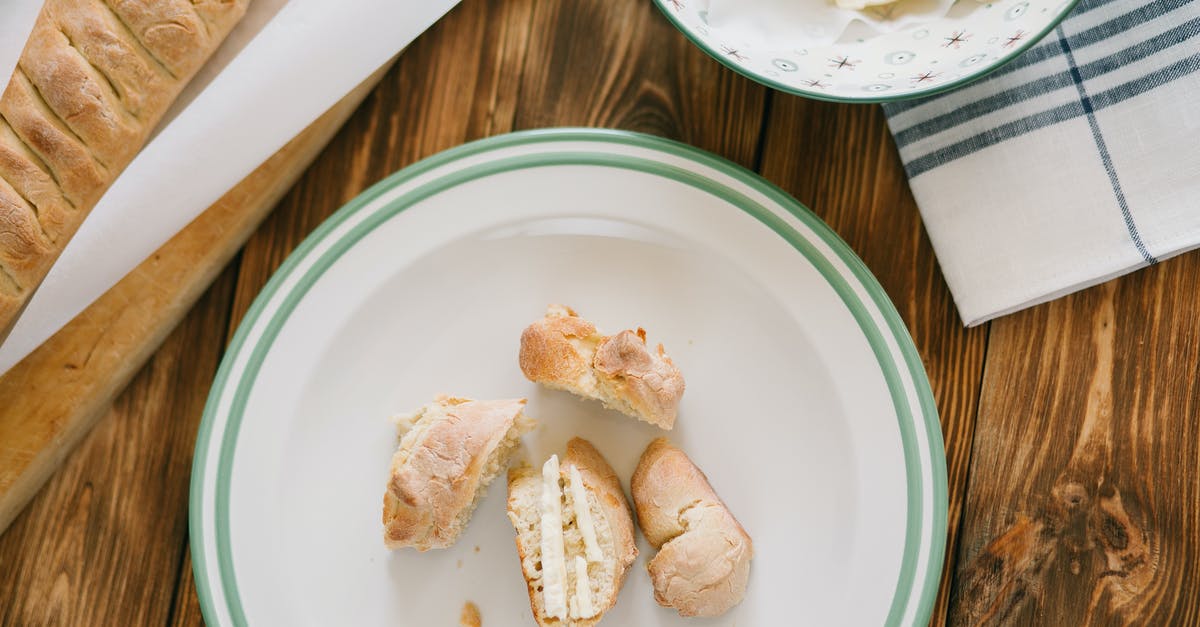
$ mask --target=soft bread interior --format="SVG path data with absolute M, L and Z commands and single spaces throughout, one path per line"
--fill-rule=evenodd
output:
M 599 343 L 605 338 L 591 326 L 592 333 L 586 336 L 574 335 L 564 335 L 563 338 L 574 354 L 574 359 L 580 365 L 558 378 L 543 380 L 542 383 L 548 387 L 573 393 L 590 399 L 608 403 L 601 391 L 600 383 L 592 366 Z M 548 307 L 546 317 L 551 318 L 575 317 L 575 312 L 566 306 L 554 304 Z
M 411 455 L 417 443 L 422 440 L 425 432 L 437 421 L 446 417 L 446 407 L 439 403 L 431 403 L 420 408 L 417 412 L 410 414 L 400 414 L 392 417 L 397 429 L 398 445 L 392 461 L 393 466 L 399 466 L 405 463 Z
M 558 481 L 559 496 L 562 514 L 561 525 L 564 545 L 565 581 L 567 615 L 562 618 L 547 616 L 545 572 L 549 566 L 543 562 L 542 537 L 542 501 L 544 485 L 541 471 L 527 466 L 509 472 L 509 517 L 517 533 L 517 542 L 523 573 L 527 582 L 532 607 L 539 624 L 545 626 L 593 626 L 615 599 L 620 571 L 612 529 L 593 490 L 585 488 L 586 507 L 582 509 L 592 522 L 600 559 L 589 559 L 588 545 L 576 509 L 576 491 L 571 489 L 571 464 L 561 465 Z M 586 587 L 592 611 L 587 611 L 587 598 L 579 595 L 581 580 L 577 573 L 579 558 L 585 563 Z
M 521 437 L 532 429 L 535 424 L 533 420 L 522 413 L 517 415 L 512 426 L 501 441 L 488 457 L 484 465 L 480 480 L 474 499 L 468 507 L 464 509 L 455 522 L 455 528 L 460 532 L 466 526 L 482 498 L 486 495 L 488 487 L 492 482 L 508 465 L 509 461 L 513 454 L 521 445 Z

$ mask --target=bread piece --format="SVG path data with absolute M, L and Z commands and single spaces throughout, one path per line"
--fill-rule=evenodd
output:
M 0 99 L 0 340 L 93 206 L 141 148 L 175 97 L 243 15 L 249 0 L 46 0 L 8 85 Z
M 581 318 L 569 307 L 551 304 L 545 317 L 526 328 L 522 334 L 519 358 L 520 367 L 527 378 L 555 389 L 562 389 L 587 398 L 601 401 L 605 406 L 668 430 L 672 429 L 678 412 L 678 406 L 685 389 L 684 379 L 660 343 L 654 352 L 647 348 L 644 329 L 626 330 L 611 336 L 601 335 L 593 324 Z
M 647 563 L 658 604 L 678 610 L 681 616 L 718 616 L 740 603 L 745 594 L 753 550 L 750 537 L 713 490 L 706 477 L 683 452 L 663 438 L 657 438 L 646 448 L 632 477 L 631 488 L 640 526 L 649 543 L 660 551 Z
M 391 473 L 383 501 L 384 543 L 389 548 L 413 547 L 421 551 L 451 546 L 462 532 L 490 482 L 506 467 L 509 457 L 519 445 L 521 436 L 534 427 L 534 421 L 521 413 L 526 399 L 479 401 L 462 398 L 440 397 L 411 416 L 401 417 L 397 422 L 402 435 L 391 465 Z
M 595 448 L 586 440 L 575 438 L 568 443 L 567 452 L 561 463 L 553 455 L 540 470 L 524 466 L 509 471 L 508 516 L 516 531 L 516 544 L 535 619 L 541 627 L 589 627 L 596 624 L 615 603 L 625 577 L 637 554 L 634 538 L 631 511 L 615 472 Z M 561 593 L 559 610 L 547 595 L 557 589 Z M 585 500 L 586 508 L 576 507 Z M 591 520 L 591 532 L 586 524 Z

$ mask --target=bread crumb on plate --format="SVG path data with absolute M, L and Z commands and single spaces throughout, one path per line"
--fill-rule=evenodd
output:
M 482 627 L 481 615 L 479 609 L 472 601 L 465 602 L 460 615 L 460 627 Z

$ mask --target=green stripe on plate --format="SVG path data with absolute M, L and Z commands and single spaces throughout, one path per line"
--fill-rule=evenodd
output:
M 697 188 L 742 209 L 781 236 L 807 259 L 835 289 L 859 325 L 876 356 L 897 412 L 905 460 L 908 491 L 906 531 L 900 571 L 886 623 L 899 626 L 910 612 L 919 624 L 928 623 L 940 578 L 946 533 L 946 474 L 942 438 L 932 394 L 918 354 L 898 314 L 878 282 L 844 242 L 817 217 L 777 187 L 737 165 L 681 143 L 635 133 L 588 129 L 554 129 L 515 133 L 466 144 L 423 160 L 386 178 L 337 211 L 300 244 L 279 269 L 252 304 L 218 370 L 200 425 L 192 471 L 190 525 L 191 545 L 197 590 L 206 620 L 216 625 L 219 617 L 212 586 L 221 585 L 227 611 L 235 625 L 247 624 L 237 584 L 230 545 L 229 504 L 233 461 L 245 406 L 262 363 L 292 311 L 326 270 L 372 230 L 414 204 L 460 184 L 515 170 L 568 165 L 585 165 L 632 170 L 658 176 Z M 250 334 L 297 269 L 340 226 L 393 189 L 454 162 L 498 150 L 553 142 L 619 144 L 658 152 L 685 159 L 734 178 L 796 217 L 832 249 L 865 291 L 888 327 L 880 328 L 850 282 L 815 245 L 772 210 L 725 185 L 691 170 L 649 159 L 577 149 L 502 157 L 440 175 L 379 207 L 334 242 L 308 268 L 274 310 L 260 335 L 251 342 Z M 228 386 L 237 383 L 219 449 L 213 517 L 218 565 L 215 575 L 206 552 L 204 489 L 217 412 Z M 909 405 L 914 399 L 920 408 L 931 462 L 933 517 L 926 521 L 921 514 L 925 493 L 916 422 Z M 917 398 L 907 395 L 899 365 L 887 343 L 888 336 L 897 345 Z M 931 536 L 925 578 L 916 581 L 922 536 Z M 239 380 L 231 381 L 235 363 L 247 348 L 251 351 Z

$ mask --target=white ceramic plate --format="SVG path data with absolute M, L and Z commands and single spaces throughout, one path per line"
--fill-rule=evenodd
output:
M 1041 40 L 1068 14 L 1080 0 L 958 0 L 946 16 L 915 24 L 905 29 L 869 37 L 844 36 L 833 44 L 812 47 L 790 41 L 789 33 L 799 27 L 786 14 L 746 15 L 753 28 L 723 28 L 708 23 L 709 0 L 654 0 L 661 10 L 678 29 L 716 60 L 747 77 L 781 91 L 822 100 L 841 102 L 890 102 L 934 94 L 969 83 L 996 70 Z M 886 5 L 863 10 L 873 19 L 885 19 L 898 5 Z M 922 4 L 921 0 L 900 0 L 904 3 Z M 781 2 L 780 14 L 787 5 Z
M 786 195 L 749 172 L 698 150 L 647 136 L 607 131 L 557 130 L 514 134 L 465 145 L 412 166 L 373 187 L 329 219 L 287 260 L 252 306 L 225 357 L 213 387 L 198 438 L 191 489 L 191 538 L 198 593 L 209 625 L 453 625 L 465 601 L 476 602 L 487 626 L 534 625 L 504 507 L 504 481 L 493 485 L 463 537 L 450 549 L 425 553 L 384 550 L 381 537 L 381 499 L 395 438 L 389 415 L 412 410 L 442 391 L 481 398 L 524 396 L 541 426 L 525 440 L 532 461 L 562 450 L 571 435 L 591 439 L 627 482 L 644 446 L 662 431 L 525 380 L 515 364 L 519 333 L 552 302 L 566 302 L 610 332 L 640 324 L 667 347 L 689 383 L 672 439 L 690 453 L 755 540 L 756 555 L 745 603 L 718 620 L 684 620 L 654 603 L 644 565 L 651 548 L 639 539 L 642 553 L 605 625 L 836 625 L 923 624 L 928 620 L 941 568 L 946 526 L 946 482 L 939 424 L 921 362 L 894 308 L 864 266 L 824 224 Z

